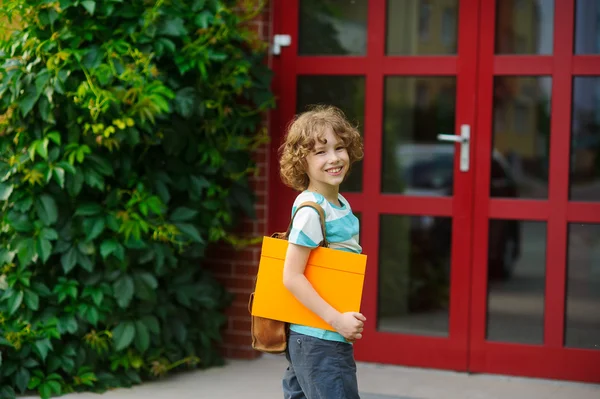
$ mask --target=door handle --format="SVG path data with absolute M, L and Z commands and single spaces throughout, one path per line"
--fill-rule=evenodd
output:
M 469 171 L 470 157 L 470 125 L 466 124 L 462 124 L 460 128 L 460 135 L 444 134 L 438 134 L 436 138 L 440 141 L 444 141 L 458 143 L 460 144 L 460 171 L 465 172 Z

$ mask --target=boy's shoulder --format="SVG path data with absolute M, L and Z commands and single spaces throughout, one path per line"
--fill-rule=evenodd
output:
M 304 191 L 298 195 L 295 200 L 293 204 L 293 208 L 294 210 L 301 204 L 305 202 L 310 201 L 315 202 L 320 205 L 323 206 L 325 202 L 325 197 L 320 194 L 308 191 Z

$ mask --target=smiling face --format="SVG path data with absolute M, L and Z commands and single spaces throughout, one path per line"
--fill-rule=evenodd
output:
M 324 132 L 321 138 L 316 140 L 314 149 L 306 156 L 307 168 L 306 172 L 310 180 L 308 190 L 319 192 L 327 197 L 337 198 L 339 187 L 348 171 L 350 166 L 349 157 L 347 150 L 343 143 L 330 127 L 327 127 Z

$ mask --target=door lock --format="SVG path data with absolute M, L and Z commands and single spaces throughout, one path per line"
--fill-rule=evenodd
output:
M 466 124 L 460 126 L 460 135 L 444 134 L 438 134 L 436 138 L 440 141 L 445 141 L 449 142 L 460 143 L 460 171 L 465 172 L 469 171 L 470 157 L 470 125 Z

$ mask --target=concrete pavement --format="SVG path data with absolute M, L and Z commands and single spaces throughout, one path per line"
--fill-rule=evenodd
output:
M 430 370 L 364 363 L 358 363 L 359 387 L 362 399 L 600 399 L 600 385 L 489 375 L 473 375 L 446 371 Z M 65 399 L 217 399 L 239 398 L 246 399 L 282 399 L 281 376 L 286 364 L 285 357 L 266 355 L 257 360 L 229 360 L 226 366 L 202 371 L 194 371 L 175 375 L 160 381 L 147 383 L 128 389 L 119 389 L 99 395 L 91 393 L 66 395 Z M 32 395 L 22 399 L 35 399 Z

